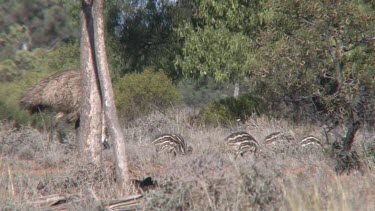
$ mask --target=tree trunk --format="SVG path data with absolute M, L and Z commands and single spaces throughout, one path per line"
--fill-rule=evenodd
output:
M 343 139 L 339 140 L 339 143 L 334 143 L 333 146 L 335 150 L 338 150 L 335 152 L 336 160 L 336 164 L 335 169 L 336 173 L 341 174 L 346 171 L 348 173 L 355 169 L 361 171 L 361 164 L 360 159 L 358 155 L 355 150 L 352 149 L 352 145 L 355 139 L 355 135 L 361 125 L 361 121 L 356 121 L 352 120 L 354 121 L 347 127 L 348 129 L 346 135 Z
M 84 156 L 88 157 L 88 159 L 97 165 L 99 165 L 101 160 L 101 137 L 102 131 L 101 124 L 102 126 L 101 120 L 102 106 L 99 89 L 97 82 L 96 71 L 96 63 L 93 48 L 94 50 L 94 45 L 92 7 L 92 2 L 89 0 L 82 0 L 81 23 L 81 40 L 80 59 L 82 75 L 82 98 L 80 116 L 80 125 L 78 133 L 81 150 Z
M 118 119 L 114 99 L 114 94 L 112 88 L 111 79 L 109 73 L 109 69 L 107 59 L 105 42 L 104 25 L 104 0 L 94 0 L 93 10 L 94 24 L 95 49 L 98 72 L 98 76 L 100 83 L 100 88 L 102 96 L 105 119 L 110 138 L 113 142 L 114 146 L 113 148 L 115 157 L 116 177 L 119 187 L 122 187 L 124 191 L 128 183 L 129 185 L 129 180 L 127 160 L 125 149 L 125 143 L 124 136 L 121 129 Z

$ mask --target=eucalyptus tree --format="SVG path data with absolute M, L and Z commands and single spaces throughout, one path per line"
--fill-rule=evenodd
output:
M 260 95 L 271 104 L 292 103 L 295 107 L 304 111 L 304 115 L 311 119 L 320 114 L 325 120 L 317 119 L 325 123 L 346 124 L 348 133 L 341 140 L 342 149 L 338 158 L 342 161 L 348 158 L 355 134 L 360 125 L 365 121 L 370 122 L 370 117 L 374 117 L 371 109 L 374 102 L 374 87 L 375 69 L 374 65 L 375 17 L 375 6 L 373 2 L 361 1 L 343 1 L 293 0 L 289 1 L 277 0 L 241 1 L 243 0 L 225 1 L 194 0 L 194 4 L 196 9 L 191 22 L 179 27 L 177 31 L 184 42 L 181 55 L 176 59 L 176 63 L 188 77 L 199 78 L 212 75 L 217 81 L 235 81 L 240 78 L 247 78 L 252 92 Z M 341 169 L 345 169 L 345 162 L 341 162 Z
M 258 24 L 257 11 L 259 8 L 258 1 L 229 1 L 221 0 L 217 1 L 198 0 L 194 1 L 195 11 L 191 22 L 186 23 L 177 29 L 178 35 L 183 41 L 182 55 L 178 56 L 175 63 L 181 68 L 184 75 L 197 79 L 205 77 L 212 77 L 218 82 L 232 81 L 237 84 L 234 95 L 238 95 L 238 81 L 244 77 L 252 75 L 254 70 L 251 67 L 254 57 L 253 53 L 256 48 L 254 37 Z
M 317 112 L 323 114 L 326 120 L 319 120 L 329 125 L 345 124 L 347 128 L 345 136 L 338 138 L 341 146 L 336 155 L 337 161 L 336 171 L 340 173 L 346 170 L 350 170 L 356 166 L 357 159 L 351 148 L 356 132 L 364 122 L 370 123 L 373 117 L 374 93 L 374 80 L 375 74 L 374 59 L 375 27 L 373 23 L 375 19 L 375 3 L 362 1 L 279 1 L 262 1 L 262 10 L 259 14 L 261 21 L 264 25 L 258 36 L 257 45 L 259 46 L 255 65 L 259 71 L 259 77 L 253 77 L 260 82 L 262 90 L 267 90 L 273 98 L 287 99 L 293 103 L 301 105 L 310 103 Z
M 174 62 L 175 56 L 180 53 L 181 43 L 178 39 L 173 29 L 185 20 L 188 20 L 191 12 L 190 4 L 180 4 L 180 2 L 149 0 L 139 1 L 130 2 L 122 1 L 108 2 L 106 11 L 107 19 L 107 28 L 110 42 L 108 42 L 109 49 L 112 55 L 111 62 L 116 68 L 117 73 L 121 76 L 126 73 L 135 71 L 139 72 L 149 68 L 156 69 L 163 69 L 172 79 L 178 79 L 180 76 L 179 70 L 175 67 Z
M 81 23 L 81 60 L 82 82 L 82 100 L 80 116 L 79 138 L 82 143 L 83 154 L 88 156 L 92 162 L 98 165 L 100 164 L 100 143 L 102 135 L 102 114 L 104 113 L 107 127 L 109 135 L 114 145 L 113 150 L 115 158 L 115 163 L 116 177 L 120 190 L 126 191 L 126 186 L 129 182 L 127 159 L 125 151 L 125 145 L 124 136 L 120 127 L 114 100 L 114 96 L 110 77 L 105 44 L 104 21 L 104 0 L 82 0 Z

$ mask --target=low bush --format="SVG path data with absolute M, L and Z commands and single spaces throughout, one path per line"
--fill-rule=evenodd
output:
M 125 117 L 127 121 L 133 120 L 139 117 L 144 116 L 155 110 L 164 110 L 180 103 L 182 98 L 181 95 L 166 74 L 162 71 L 145 70 L 143 73 L 135 73 L 129 74 L 119 80 L 114 84 L 115 98 L 120 115 Z
M 36 82 L 45 76 L 45 74 L 40 74 L 33 72 L 25 73 L 19 80 L 12 82 L 0 83 L 0 120 L 8 120 L 13 121 L 15 126 L 27 125 L 30 124 L 38 128 L 45 128 L 47 123 L 51 122 L 49 115 L 30 115 L 27 111 L 23 110 L 19 107 L 20 100 L 22 96 L 27 89 L 35 84 L 35 80 Z
M 229 125 L 233 124 L 238 120 L 244 120 L 253 114 L 257 114 L 264 113 L 265 109 L 263 101 L 259 98 L 255 97 L 250 94 L 246 94 L 236 98 L 232 97 L 222 99 L 218 101 L 211 103 L 200 112 L 200 117 L 203 122 L 207 124 L 214 125 Z

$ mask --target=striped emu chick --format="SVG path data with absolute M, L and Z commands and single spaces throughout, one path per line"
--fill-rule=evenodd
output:
M 299 143 L 301 147 L 316 146 L 321 147 L 319 148 L 323 148 L 323 146 L 320 140 L 316 137 L 312 136 L 309 136 L 304 138 L 299 142 L 301 143 Z
M 159 136 L 152 140 L 152 144 L 154 144 L 156 148 L 157 152 L 162 152 L 174 154 L 175 156 L 178 154 L 185 155 L 183 154 L 188 154 L 192 152 L 192 147 L 187 147 L 186 143 L 182 136 L 178 134 L 163 134 Z
M 225 143 L 231 153 L 235 155 L 235 160 L 239 155 L 242 156 L 247 152 L 252 152 L 256 153 L 258 151 L 259 145 L 255 138 L 248 133 L 246 132 L 235 132 L 230 135 L 225 139 Z
M 280 132 L 274 132 L 268 135 L 264 138 L 264 143 L 267 144 L 274 144 L 280 141 L 285 141 L 289 142 L 295 140 L 295 138 L 289 133 L 282 132 L 278 131 Z

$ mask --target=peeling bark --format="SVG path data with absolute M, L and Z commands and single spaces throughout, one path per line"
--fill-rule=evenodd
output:
M 90 161 L 99 166 L 101 159 L 101 144 L 100 146 L 102 130 L 101 126 L 102 124 L 101 119 L 102 107 L 99 89 L 97 82 L 96 71 L 96 63 L 93 48 L 94 50 L 94 45 L 92 7 L 92 2 L 83 0 L 82 2 L 81 21 L 81 46 L 80 59 L 82 75 L 82 83 L 81 87 L 82 101 L 80 115 L 80 125 L 78 133 L 80 146 L 84 156 L 87 156 Z
M 107 58 L 105 42 L 104 23 L 104 0 L 95 0 L 93 5 L 94 25 L 95 48 L 95 52 L 97 64 L 98 76 L 100 84 L 100 88 L 102 97 L 103 107 L 108 131 L 114 146 L 113 148 L 115 157 L 116 177 L 119 187 L 122 187 L 123 190 L 126 190 L 126 185 L 129 185 L 129 180 L 127 160 L 125 149 L 125 143 L 124 136 L 121 129 L 118 119 L 116 108 L 114 100 L 114 93 L 113 93 Z

